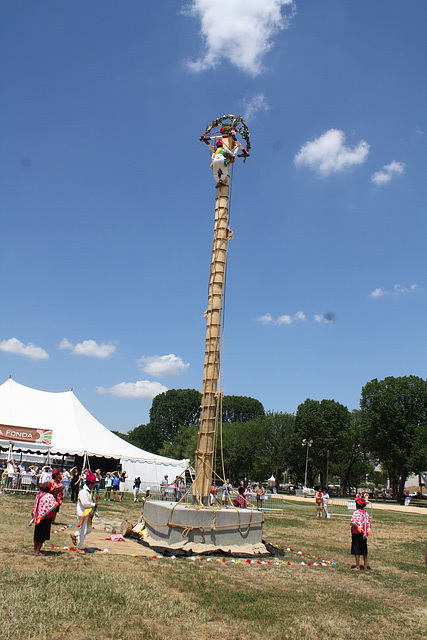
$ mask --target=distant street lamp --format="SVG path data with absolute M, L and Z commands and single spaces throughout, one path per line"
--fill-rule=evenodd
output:
M 308 487 L 307 486 L 307 477 L 308 461 L 308 457 L 309 449 L 312 445 L 313 443 L 313 439 L 309 440 L 303 439 L 302 444 L 303 448 L 305 446 L 307 447 L 306 462 L 305 469 L 305 473 L 304 488 Z

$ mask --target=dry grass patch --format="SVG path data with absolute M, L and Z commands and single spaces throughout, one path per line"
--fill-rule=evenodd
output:
M 267 541 L 335 561 L 336 567 L 311 567 L 298 564 L 303 558 L 295 553 L 285 555 L 292 565 L 252 565 L 227 562 L 137 558 L 96 553 L 82 556 L 62 549 L 70 544 L 68 532 L 53 534 L 47 557 L 36 558 L 31 555 L 33 531 L 28 525 L 33 499 L 23 496 L 1 496 L 3 517 L 0 523 L 0 555 L 3 592 L 2 615 L 2 640 L 143 640 L 160 640 L 169 637 L 175 640 L 324 640 L 373 640 L 425 639 L 426 620 L 427 573 L 423 562 L 427 519 L 426 515 L 374 512 L 372 537 L 369 542 L 371 572 L 351 572 L 349 520 L 344 518 L 321 521 L 315 519 L 313 506 L 295 503 L 286 506 L 285 517 L 266 517 L 264 532 Z M 100 505 L 101 520 L 95 521 L 96 528 L 118 526 L 124 518 L 137 522 L 141 512 L 140 506 L 128 501 L 124 503 L 105 503 Z M 65 502 L 57 519 L 64 524 L 75 523 L 75 505 Z

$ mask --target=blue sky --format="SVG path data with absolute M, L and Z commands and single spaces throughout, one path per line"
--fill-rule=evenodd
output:
M 306 398 L 335 400 L 358 409 L 361 387 L 374 377 L 416 375 L 426 378 L 427 259 L 426 254 L 426 1 L 378 0 L 369 4 L 342 0 L 210 0 L 145 2 L 141 0 L 74 2 L 4 0 L 0 5 L 1 143 L 0 153 L 2 298 L 0 321 L 0 382 L 11 376 L 19 383 L 52 392 L 73 389 L 80 400 L 106 427 L 126 431 L 146 422 L 154 394 L 172 388 L 202 388 L 206 309 L 215 191 L 208 150 L 198 139 L 208 123 L 227 112 L 245 116 L 252 137 L 251 158 L 235 165 L 230 215 L 234 238 L 230 244 L 226 296 L 223 386 L 225 394 L 255 396 L 267 410 L 294 412 Z

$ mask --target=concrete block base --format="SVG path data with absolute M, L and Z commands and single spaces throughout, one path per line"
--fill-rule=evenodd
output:
M 233 545 L 256 545 L 262 543 L 262 529 L 263 515 L 261 511 L 251 509 L 223 508 L 198 508 L 173 502 L 167 502 L 147 501 L 144 506 L 144 516 L 145 525 L 151 538 L 167 546 L 181 542 L 184 543 L 188 542 L 211 545 L 221 547 Z

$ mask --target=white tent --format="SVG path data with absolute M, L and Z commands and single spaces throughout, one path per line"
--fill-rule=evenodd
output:
M 168 473 L 170 481 L 184 472 L 188 465 L 188 460 L 176 460 L 149 453 L 129 443 L 117 436 L 104 426 L 90 414 L 71 391 L 55 393 L 38 390 L 21 385 L 10 378 L 0 386 L 0 447 L 7 450 L 11 442 L 15 451 L 46 453 L 64 455 L 93 456 L 120 460 L 122 467 L 128 474 L 126 491 L 132 487 L 133 479 L 140 475 L 143 487 L 159 484 L 164 475 Z M 50 430 L 51 434 L 44 431 Z

